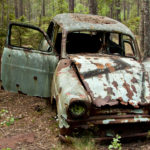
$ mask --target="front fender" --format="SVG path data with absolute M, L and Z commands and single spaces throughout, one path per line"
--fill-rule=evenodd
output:
M 62 59 L 58 64 L 58 65 L 54 74 L 51 91 L 52 98 L 56 99 L 57 109 L 58 116 L 59 122 L 59 127 L 61 128 L 66 127 L 64 128 L 68 128 L 69 126 L 65 120 L 67 119 L 67 110 L 69 106 L 72 102 L 76 100 L 83 101 L 86 103 L 90 104 L 91 102 L 90 96 L 87 93 L 83 86 L 78 77 L 75 69 L 72 64 L 71 60 L 67 59 Z

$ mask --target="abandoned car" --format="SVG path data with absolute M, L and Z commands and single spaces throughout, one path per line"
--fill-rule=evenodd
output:
M 2 85 L 5 90 L 22 93 L 32 96 L 37 96 L 46 98 L 50 97 L 51 103 L 56 102 L 57 112 L 60 130 L 61 135 L 71 134 L 71 131 L 79 129 L 92 129 L 94 134 L 100 137 L 106 137 L 113 136 L 117 133 L 123 137 L 130 136 L 146 136 L 148 132 L 150 119 L 150 83 L 149 60 L 142 61 L 141 57 L 135 37 L 131 31 L 126 26 L 119 22 L 110 18 L 95 15 L 73 14 L 59 14 L 51 21 L 46 33 L 37 27 L 25 24 L 11 23 L 9 27 L 6 45 L 4 49 L 1 61 L 1 73 Z

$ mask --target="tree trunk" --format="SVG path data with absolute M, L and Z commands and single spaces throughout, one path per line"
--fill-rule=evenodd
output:
M 124 0 L 123 3 L 124 15 L 124 22 L 126 19 L 126 0 Z
M 121 13 L 120 0 L 116 0 L 116 19 L 119 21 L 121 21 Z
M 140 49 L 143 54 L 144 52 L 144 14 L 143 3 L 142 1 L 141 15 L 140 26 L 139 30 L 140 28 L 139 34 L 140 32 Z
M 130 0 L 127 5 L 127 19 L 129 19 L 130 13 Z
M 45 16 L 45 0 L 42 0 L 42 16 Z
M 141 36 L 140 40 L 140 44 L 141 52 L 142 52 L 144 57 L 142 58 L 146 58 L 147 56 L 150 57 L 150 48 L 149 44 L 150 40 L 149 25 L 150 25 L 149 20 L 149 0 L 142 0 L 141 16 L 140 29 L 140 38 Z
M 3 27 L 4 21 L 4 14 L 5 16 L 4 11 L 4 1 L 0 2 L 2 3 L 1 16 L 1 24 Z
M 59 8 L 59 13 L 63 13 L 63 5 L 62 7 L 63 3 L 63 0 L 58 0 L 58 8 L 59 6 L 58 10 Z
M 111 2 L 109 6 L 110 8 L 110 17 L 113 18 L 113 12 L 114 8 L 113 7 L 113 3 Z
M 140 0 L 137 0 L 137 16 L 140 16 Z
M 39 27 L 41 27 L 42 23 L 42 15 L 40 13 L 39 20 Z
M 28 0 L 28 17 L 29 23 L 31 20 L 31 5 L 30 0 Z
M 144 54 L 148 55 L 149 57 L 150 55 L 150 51 L 149 46 L 150 48 L 149 43 L 150 39 L 149 32 L 149 0 L 144 0 L 143 2 L 144 16 Z
M 97 1 L 95 0 L 89 0 L 89 6 L 90 14 L 95 14 L 96 16 L 97 12 Z
M 56 0 L 53 0 L 53 8 L 52 6 L 53 11 L 53 15 L 54 17 L 55 10 L 55 6 L 54 1 Z
M 9 24 L 9 14 L 10 6 L 10 2 L 11 1 L 7 0 L 7 21 Z
M 23 15 L 26 16 L 26 12 L 27 2 L 23 3 Z M 26 1 L 27 1 L 28 0 L 26 0 Z
M 69 11 L 70 13 L 74 13 L 74 0 L 69 0 Z
M 19 9 L 20 7 L 19 13 L 19 17 L 20 17 L 24 15 L 23 10 L 23 0 L 19 0 Z
M 17 20 L 19 16 L 18 13 L 18 0 L 14 0 L 15 13 L 15 17 Z

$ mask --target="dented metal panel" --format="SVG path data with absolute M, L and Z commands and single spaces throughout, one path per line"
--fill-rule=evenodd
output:
M 150 100 L 149 95 L 150 97 L 149 77 L 147 68 L 142 64 L 138 62 L 132 58 L 125 58 L 114 56 L 104 56 L 106 57 L 100 56 L 87 56 L 85 55 L 81 56 L 77 55 L 75 56 L 70 56 L 71 58 L 75 63 L 77 67 L 80 74 L 80 76 L 84 83 L 88 92 L 91 96 L 93 101 L 93 104 L 98 107 L 109 105 L 111 106 L 116 105 L 120 103 L 124 105 L 128 105 L 129 104 L 135 107 L 139 107 L 139 105 L 145 105 L 150 103 Z
M 79 100 L 80 101 L 84 101 L 88 103 L 92 102 L 91 101 L 90 98 L 80 82 L 75 71 L 74 70 L 73 66 L 71 65 L 71 61 L 66 59 L 64 59 L 59 62 L 54 75 L 52 86 L 52 97 L 56 99 L 57 106 L 57 110 L 59 122 L 59 127 L 61 128 L 65 127 L 68 128 L 69 126 L 67 122 L 66 123 L 67 115 L 67 110 L 71 102 Z
M 43 52 L 39 52 L 35 50 L 31 51 L 27 50 L 28 51 L 21 49 L 23 48 L 17 49 L 18 48 L 13 49 L 4 47 L 4 50 L 2 58 L 2 63 L 1 74 L 2 84 L 4 89 L 9 91 L 18 92 L 26 94 L 33 96 L 48 97 L 50 97 L 50 89 L 53 73 L 55 69 L 58 59 L 57 57 Z

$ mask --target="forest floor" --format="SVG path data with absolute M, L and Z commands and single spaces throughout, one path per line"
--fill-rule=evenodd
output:
M 54 110 L 51 110 L 51 107 L 47 104 L 47 100 L 42 98 L 26 96 L 27 95 L 13 93 L 2 90 L 0 90 L 0 149 L 8 150 L 9 147 L 12 150 L 75 150 L 103 150 L 108 149 L 109 144 L 99 145 L 93 144 L 89 140 L 88 143 L 84 143 L 81 139 L 76 139 L 73 143 L 69 145 L 65 144 L 61 144 L 58 138 L 59 133 L 58 124 L 56 120 L 56 114 Z M 122 149 L 133 150 L 146 150 L 150 149 L 150 141 L 146 140 L 147 141 L 136 141 L 129 143 L 122 144 Z

